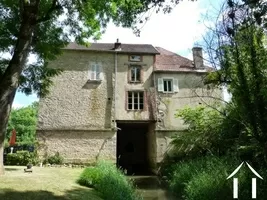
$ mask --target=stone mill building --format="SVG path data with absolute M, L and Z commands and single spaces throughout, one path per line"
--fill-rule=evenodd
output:
M 154 47 L 149 44 L 125 44 L 118 41 L 114 43 L 93 43 L 88 47 L 82 46 L 72 43 L 63 49 L 63 54 L 54 61 L 49 63 L 49 67 L 64 69 L 61 74 L 53 78 L 53 84 L 50 89 L 50 95 L 40 99 L 37 136 L 40 144 L 40 156 L 51 155 L 57 152 L 64 157 L 66 162 L 77 163 L 93 163 L 100 159 L 110 160 L 133 173 L 150 172 L 162 160 L 171 140 L 170 136 L 186 128 L 181 119 L 175 118 L 176 110 L 187 105 L 192 106 L 200 104 L 203 100 L 198 94 L 210 95 L 215 92 L 210 90 L 203 83 L 203 77 L 207 74 L 208 68 L 203 65 L 202 49 L 198 47 L 193 48 L 193 61 L 176 54 L 160 47 Z

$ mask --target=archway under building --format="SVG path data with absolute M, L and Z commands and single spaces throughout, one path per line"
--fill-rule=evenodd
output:
M 149 175 L 153 174 L 153 170 L 156 164 L 155 162 L 156 156 L 156 139 L 155 134 L 150 123 L 138 122 L 140 123 L 126 122 L 118 122 L 116 126 L 120 129 L 117 132 L 117 166 L 122 169 L 126 171 L 128 175 Z

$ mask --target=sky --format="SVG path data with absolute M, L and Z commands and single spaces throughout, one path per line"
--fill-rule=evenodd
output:
M 192 60 L 192 55 L 191 51 L 192 47 L 199 45 L 203 40 L 203 38 L 214 20 L 223 1 L 224 0 L 198 0 L 193 2 L 190 0 L 183 0 L 174 8 L 170 14 L 165 14 L 161 13 L 159 14 L 153 13 L 149 20 L 141 30 L 140 38 L 136 36 L 131 29 L 128 29 L 114 26 L 113 24 L 109 24 L 106 30 L 105 34 L 103 34 L 101 39 L 96 42 L 113 43 L 118 39 L 122 43 L 151 44 L 154 46 L 159 46 L 179 54 Z M 17 91 L 13 104 L 13 108 L 17 108 L 29 105 L 33 102 L 38 100 L 36 95 L 27 96 Z

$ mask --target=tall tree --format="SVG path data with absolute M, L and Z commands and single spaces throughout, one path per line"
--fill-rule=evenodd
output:
M 217 24 L 215 34 L 217 39 L 216 42 L 217 47 L 215 50 L 216 57 L 220 66 L 220 70 L 209 75 L 208 80 L 210 83 L 212 81 L 222 85 L 227 85 L 228 89 L 232 95 L 232 104 L 234 108 L 231 110 L 239 114 L 235 122 L 240 125 L 241 129 L 239 134 L 239 138 L 247 138 L 247 145 L 254 145 L 257 149 L 257 155 L 261 155 L 267 166 L 267 90 L 266 86 L 267 82 L 267 58 L 266 37 L 265 33 L 267 26 L 266 16 L 267 12 L 267 2 L 262 0 L 245 0 L 241 1 L 237 0 L 229 0 L 221 18 L 222 20 Z
M 8 57 L 0 57 L 0 174 L 4 173 L 3 162 L 3 148 L 5 135 L 8 119 L 15 94 L 17 89 L 28 94 L 35 92 L 40 96 L 45 95 L 48 91 L 48 87 L 51 83 L 49 78 L 59 73 L 58 71 L 47 68 L 47 62 L 54 59 L 60 54 L 60 50 L 73 38 L 79 43 L 84 43 L 86 39 L 92 38 L 98 39 L 108 22 L 112 21 L 114 24 L 133 28 L 138 35 L 139 31 L 136 24 L 143 21 L 141 16 L 144 16 L 144 20 L 148 20 L 147 15 L 139 15 L 153 9 L 157 11 L 161 10 L 165 13 L 171 11 L 172 7 L 179 3 L 179 0 L 172 1 L 164 0 L 1 0 L 0 5 L 0 52 Z M 34 64 L 28 65 L 27 59 L 30 54 L 34 54 L 38 60 Z
M 33 104 L 26 107 L 24 107 L 16 109 L 12 109 L 11 112 L 8 123 L 6 138 L 9 141 L 13 128 L 14 129 L 16 130 L 16 143 L 21 142 L 26 142 L 31 143 L 35 142 L 36 138 L 35 134 L 36 130 L 37 116 L 38 104 L 39 103 L 35 102 Z

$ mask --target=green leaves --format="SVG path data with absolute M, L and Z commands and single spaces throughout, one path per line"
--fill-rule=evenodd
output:
M 15 129 L 17 134 L 16 141 L 17 142 L 34 142 L 35 140 L 35 135 L 37 119 L 37 115 L 38 103 L 33 103 L 32 105 L 25 107 L 17 109 L 12 109 L 8 125 L 6 137 L 8 139 L 10 138 L 12 130 Z
M 176 135 L 171 143 L 174 147 L 177 154 L 187 155 L 194 156 L 204 153 L 208 151 L 213 152 L 218 150 L 218 143 L 220 143 L 222 131 L 222 126 L 224 118 L 218 111 L 208 107 L 202 106 L 198 106 L 194 108 L 187 107 L 183 109 L 177 111 L 175 117 L 184 119 L 184 124 L 188 125 L 188 129 L 184 132 Z

